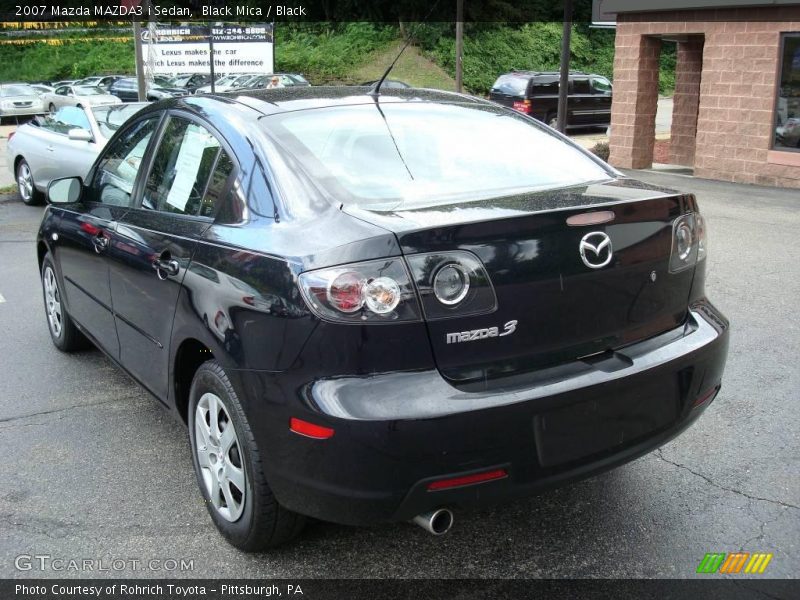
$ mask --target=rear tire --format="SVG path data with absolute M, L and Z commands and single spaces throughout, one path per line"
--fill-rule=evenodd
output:
M 41 271 L 43 291 L 48 328 L 53 344 L 60 350 L 67 353 L 82 349 L 88 346 L 88 341 L 82 333 L 78 330 L 65 308 L 54 264 L 49 252 L 44 257 Z
M 558 123 L 558 119 L 556 114 L 550 113 L 546 117 L 545 121 L 547 125 L 554 129 L 557 129 Z
M 211 517 L 218 530 L 232 545 L 244 551 L 255 552 L 278 546 L 291 540 L 299 534 L 305 523 L 305 517 L 280 506 L 264 476 L 263 458 L 240 402 L 224 370 L 216 361 L 210 360 L 200 366 L 194 376 L 190 391 L 188 419 L 190 444 L 195 472 L 200 489 Z
M 31 206 L 41 204 L 43 200 L 43 194 L 37 190 L 30 167 L 26 160 L 22 158 L 15 169 L 18 192 L 24 204 Z
M 49 111 L 51 115 L 55 113 L 56 112 L 56 108 L 54 104 L 50 102 L 49 107 Z

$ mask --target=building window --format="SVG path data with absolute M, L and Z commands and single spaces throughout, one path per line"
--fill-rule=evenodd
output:
M 776 127 L 773 148 L 777 150 L 791 150 L 800 151 L 800 33 L 787 33 L 782 36 L 780 74 L 776 112 Z

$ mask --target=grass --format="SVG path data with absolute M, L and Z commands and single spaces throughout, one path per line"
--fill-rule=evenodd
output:
M 0 195 L 10 194 L 12 193 L 16 193 L 17 189 L 17 187 L 15 184 L 11 184 L 11 185 L 0 187 Z
M 407 48 L 387 78 L 403 81 L 415 87 L 438 89 L 450 91 L 455 91 L 455 80 L 442 68 L 421 54 L 417 48 L 412 45 Z M 373 52 L 362 65 L 354 70 L 351 75 L 352 80 L 345 83 L 358 83 L 379 79 L 397 55 L 405 42 L 397 41 L 387 48 Z

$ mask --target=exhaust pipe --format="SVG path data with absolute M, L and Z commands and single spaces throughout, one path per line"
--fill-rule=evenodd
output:
M 448 532 L 452 526 L 454 518 L 452 513 L 449 509 L 441 508 L 429 512 L 423 513 L 413 518 L 412 522 L 421 527 L 430 533 L 437 536 L 442 535 Z

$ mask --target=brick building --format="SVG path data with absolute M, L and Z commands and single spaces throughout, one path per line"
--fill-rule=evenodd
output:
M 652 163 L 657 102 L 660 52 L 664 43 L 677 43 L 676 85 L 671 136 L 670 163 L 693 167 L 695 176 L 739 182 L 800 188 L 800 2 L 783 0 L 603 0 L 603 11 L 616 14 L 617 25 L 610 163 L 621 168 L 648 168 Z

